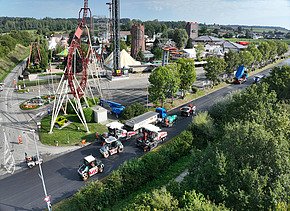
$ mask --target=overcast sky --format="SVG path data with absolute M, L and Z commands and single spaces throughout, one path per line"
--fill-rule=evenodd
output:
M 171 20 L 175 21 L 179 20 L 192 21 L 203 23 L 231 24 L 250 25 L 282 26 L 290 30 L 290 0 L 121 0 L 121 17 L 126 18 L 146 20 L 151 20 L 155 19 L 162 20 Z M 50 17 L 61 17 L 63 18 L 78 17 L 78 11 L 83 5 L 83 0 L 0 0 L 0 16 L 21 17 L 33 17 L 37 18 Z M 89 5 L 94 15 L 104 15 L 108 16 L 108 8 L 105 3 L 111 0 L 89 0 Z

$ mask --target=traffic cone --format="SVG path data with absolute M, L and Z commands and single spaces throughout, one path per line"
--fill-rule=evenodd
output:
M 22 143 L 22 138 L 20 134 L 18 137 L 18 144 L 22 144 L 23 142 Z

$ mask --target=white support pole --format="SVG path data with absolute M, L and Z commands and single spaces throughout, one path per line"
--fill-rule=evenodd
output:
M 57 117 L 58 115 L 63 102 L 67 94 L 68 88 L 68 82 L 69 81 L 65 80 L 61 89 L 61 93 L 59 95 L 58 100 L 55 94 L 55 99 L 53 111 L 51 121 L 51 125 L 49 134 L 50 132 L 51 134 Z
M 81 118 L 82 116 L 84 126 L 88 134 L 90 132 L 88 127 L 87 124 L 83 111 L 82 105 L 81 104 L 80 99 L 78 95 L 78 93 L 76 90 L 76 97 L 78 108 L 79 112 L 80 110 Z M 73 84 L 75 88 L 76 86 L 73 80 Z

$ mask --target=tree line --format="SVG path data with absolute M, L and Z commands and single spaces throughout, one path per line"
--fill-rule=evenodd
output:
M 30 30 L 47 29 L 51 31 L 68 31 L 73 30 L 76 28 L 78 21 L 76 18 L 65 19 L 65 18 L 48 18 L 38 19 L 34 18 L 8 17 L 0 17 L 0 33 L 9 32 L 12 30 Z
M 285 42 L 279 41 L 264 41 L 257 44 L 251 43 L 246 49 L 239 52 L 230 51 L 226 53 L 224 58 L 219 58 L 215 56 L 212 56 L 206 59 L 207 63 L 204 68 L 206 78 L 216 84 L 220 83 L 222 74 L 226 74 L 229 78 L 226 80 L 231 80 L 234 72 L 241 64 L 248 68 L 248 71 L 253 71 L 270 63 L 283 56 L 288 50 L 288 46 Z M 181 91 L 183 98 L 187 91 L 195 90 L 192 86 L 196 79 L 196 73 L 194 65 L 194 60 L 189 58 L 182 58 L 173 63 L 165 66 L 157 67 L 151 74 L 149 78 L 149 100 L 154 103 L 160 103 L 162 106 L 166 98 L 172 98 L 176 97 L 178 91 Z

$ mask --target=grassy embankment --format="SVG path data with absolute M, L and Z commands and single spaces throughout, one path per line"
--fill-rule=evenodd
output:
M 7 55 L 7 56 L 0 58 L 0 81 L 2 82 L 6 77 L 13 69 L 13 68 L 29 55 L 29 48 L 27 47 L 25 47 L 19 44 L 17 44 L 14 50 Z

